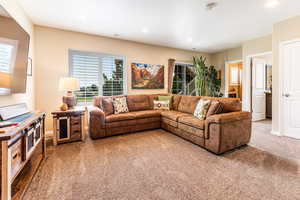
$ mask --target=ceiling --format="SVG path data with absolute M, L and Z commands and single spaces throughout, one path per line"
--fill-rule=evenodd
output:
M 35 24 L 40 25 L 93 34 L 129 40 L 146 43 L 191 50 L 194 48 L 198 51 L 213 52 L 217 52 L 225 49 L 240 46 L 241 42 L 252 39 L 272 33 L 272 25 L 277 22 L 300 14 L 300 0 L 276 0 L 280 3 L 277 5 L 268 4 L 271 0 L 216 0 L 219 5 L 212 10 L 207 10 L 205 5 L 213 0 L 37 0 L 18 0 L 24 9 Z

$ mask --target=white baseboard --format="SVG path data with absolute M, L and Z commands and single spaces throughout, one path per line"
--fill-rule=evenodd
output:
M 283 135 L 278 131 L 276 131 L 272 130 L 271 133 L 272 135 L 281 136 Z

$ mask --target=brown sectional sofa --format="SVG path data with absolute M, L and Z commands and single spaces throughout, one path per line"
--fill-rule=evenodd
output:
M 230 98 L 223 98 L 201 97 L 166 94 L 161 95 L 172 95 L 172 109 L 168 111 L 153 110 L 153 101 L 160 95 L 126 95 L 128 107 L 130 112 L 119 114 L 113 114 L 113 110 L 112 97 L 95 97 L 93 109 L 91 109 L 89 122 L 90 136 L 93 139 L 101 138 L 116 135 L 152 129 L 157 129 L 161 128 L 188 140 L 216 154 L 220 154 L 246 144 L 249 142 L 251 135 L 251 114 L 248 112 L 241 111 L 241 103 L 238 99 Z M 199 99 L 208 99 L 212 100 L 211 106 L 215 103 L 219 106 L 215 113 L 208 113 L 206 120 L 200 120 L 194 117 L 193 113 Z

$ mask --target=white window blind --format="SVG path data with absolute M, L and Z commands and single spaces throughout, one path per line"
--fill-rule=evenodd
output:
M 75 51 L 70 51 L 70 75 L 79 79 L 80 83 L 80 91 L 76 92 L 77 100 L 80 103 L 85 103 L 83 104 L 91 103 L 94 96 L 102 95 L 105 96 L 120 95 L 125 93 L 124 88 L 125 81 L 123 80 L 124 74 L 124 58 L 119 56 L 109 55 L 104 54 L 87 52 Z
M 11 71 L 11 67 L 12 55 L 14 46 L 7 44 L 0 43 L 0 72 L 10 73 Z
M 12 70 L 11 68 L 12 64 L 12 59 L 14 47 L 13 45 L 2 43 L 0 43 L 0 71 L 1 73 L 10 74 Z M 9 93 L 10 88 L 0 88 L 0 94 L 5 94 Z

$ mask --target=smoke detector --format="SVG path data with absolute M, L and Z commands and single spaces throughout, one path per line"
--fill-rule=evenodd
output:
M 209 10 L 213 10 L 216 6 L 217 8 L 218 3 L 216 2 L 210 2 L 206 4 L 206 9 Z

